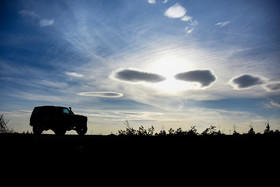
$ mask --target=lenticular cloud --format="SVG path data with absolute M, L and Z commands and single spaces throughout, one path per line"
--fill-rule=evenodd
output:
M 195 71 L 190 71 L 176 74 L 175 77 L 178 80 L 186 81 L 191 82 L 197 82 L 201 84 L 201 87 L 206 87 L 212 84 L 216 79 L 215 75 L 209 70 L 193 70 Z
M 113 75 L 116 79 L 129 82 L 142 82 L 155 83 L 160 82 L 166 79 L 162 76 L 157 74 L 146 72 L 141 71 L 137 70 L 127 69 L 122 69 L 118 71 Z
M 121 97 L 124 95 L 122 93 L 114 92 L 82 92 L 77 94 L 80 96 L 84 96 L 99 97 L 108 97 L 112 98 Z
M 250 75 L 245 74 L 234 78 L 230 81 L 232 85 L 235 89 L 244 89 L 257 85 L 262 84 L 265 82 L 259 77 L 258 77 Z
M 265 89 L 268 91 L 280 91 L 280 81 L 276 81 L 278 82 L 271 82 L 265 85 Z

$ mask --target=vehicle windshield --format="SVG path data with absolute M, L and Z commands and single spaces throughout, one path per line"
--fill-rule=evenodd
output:
M 69 116 L 70 113 L 68 109 L 64 108 L 63 111 L 64 114 L 68 114 Z

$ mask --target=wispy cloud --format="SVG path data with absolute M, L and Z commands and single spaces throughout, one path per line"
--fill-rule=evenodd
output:
M 147 0 L 149 4 L 155 4 L 156 2 L 156 0 Z
M 18 13 L 23 16 L 31 18 L 37 21 L 38 21 L 38 22 L 41 27 L 50 26 L 54 24 L 55 23 L 54 19 L 48 19 L 44 18 L 38 14 L 33 11 L 27 10 L 20 10 Z
M 84 75 L 79 73 L 73 72 L 65 72 L 66 75 L 74 77 L 78 77 L 79 78 L 84 77 Z
M 41 19 L 39 22 L 39 23 L 41 27 L 50 26 L 54 24 L 54 19 Z
M 170 18 L 179 19 L 184 22 L 188 22 L 189 24 L 189 25 L 185 27 L 185 32 L 188 34 L 192 33 L 195 29 L 194 28 L 197 24 L 198 26 L 198 22 L 197 20 L 193 20 L 193 17 L 189 15 L 185 14 L 187 13 L 187 11 L 181 4 L 177 3 L 167 9 L 164 14 L 165 16 Z
M 264 85 L 264 88 L 268 91 L 280 91 L 280 81 L 274 81 L 276 82 L 271 82 Z
M 280 108 L 280 103 L 276 101 L 270 101 L 271 106 L 272 106 L 276 108 Z
M 229 21 L 225 21 L 223 22 L 219 22 L 215 24 L 216 26 L 223 27 L 229 24 L 231 22 Z
M 39 17 L 35 12 L 27 10 L 22 10 L 18 12 L 20 13 L 19 14 L 23 16 L 26 16 L 34 18 L 39 18 Z
M 181 20 L 187 22 L 192 20 L 192 17 L 187 15 L 186 15 L 182 17 L 181 16 Z
M 69 97 L 67 100 L 65 96 L 62 97 L 57 95 L 44 94 L 40 93 L 32 93 L 21 91 L 20 91 L 16 93 L 12 93 L 11 96 L 18 98 L 25 99 L 23 100 L 36 101 L 42 101 L 50 103 L 59 103 L 69 101 Z
M 185 27 L 185 32 L 188 34 L 192 33 L 194 30 L 194 28 Z
M 156 0 L 148 0 L 146 1 L 150 4 L 156 4 Z M 160 0 L 160 2 L 164 3 L 164 4 L 168 2 L 168 0 Z M 157 1 L 158 1 L 159 0 L 157 0 Z

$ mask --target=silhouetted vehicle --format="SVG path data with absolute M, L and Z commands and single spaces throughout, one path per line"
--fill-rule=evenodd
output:
M 38 106 L 36 107 L 35 107 L 31 115 L 30 120 L 30 124 L 33 128 L 33 133 L 38 135 L 40 134 L 45 130 L 52 130 L 54 131 L 56 135 L 63 135 L 65 134 L 67 130 L 76 130 L 76 131 L 79 135 L 83 135 L 86 134 L 87 130 L 87 117 L 85 116 L 80 115 L 76 115 L 72 112 L 71 107 L 67 108 L 68 107 L 54 106 Z

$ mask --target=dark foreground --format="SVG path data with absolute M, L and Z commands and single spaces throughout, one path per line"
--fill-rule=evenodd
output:
M 249 136 L 243 135 L 235 136 L 231 135 L 215 136 L 196 136 L 192 137 L 184 136 L 150 136 L 146 137 L 136 136 L 118 136 L 110 135 L 106 136 L 90 135 L 81 136 L 75 135 L 67 135 L 63 136 L 47 135 L 36 136 L 29 134 L 0 134 L 1 148 L 1 153 L 0 158 L 3 166 L 1 172 L 12 175 L 21 175 L 25 174 L 29 176 L 43 175 L 47 171 L 53 171 L 47 174 L 51 176 L 55 173 L 71 173 L 75 175 L 83 173 L 89 174 L 93 177 L 103 176 L 114 176 L 118 175 L 124 178 L 129 176 L 137 178 L 148 177 L 152 177 L 156 174 L 161 176 L 160 180 L 164 180 L 166 176 L 174 175 L 185 178 L 192 176 L 228 177 L 228 179 L 252 176 L 270 177 L 279 176 L 280 164 L 279 135 L 259 135 Z

